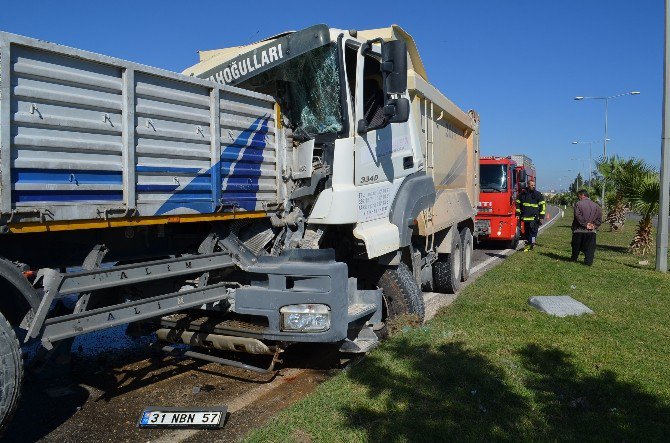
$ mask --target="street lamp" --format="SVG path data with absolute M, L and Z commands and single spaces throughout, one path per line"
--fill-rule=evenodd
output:
M 641 93 L 638 91 L 633 91 L 609 96 L 577 96 L 573 99 L 579 101 L 587 99 L 603 100 L 605 104 L 605 135 L 603 141 L 603 155 L 606 159 L 606 152 L 608 137 L 607 139 L 608 131 L 608 106 L 609 100 L 620 97 L 630 95 L 638 95 Z M 603 177 L 602 198 L 602 203 L 603 211 L 605 208 L 605 177 Z
M 574 145 L 579 144 L 588 144 L 589 146 L 589 182 L 591 185 L 593 180 L 592 167 L 593 163 L 592 156 L 592 144 L 601 141 L 599 140 L 596 141 L 572 141 L 573 146 Z M 611 141 L 611 139 L 607 139 L 606 141 Z

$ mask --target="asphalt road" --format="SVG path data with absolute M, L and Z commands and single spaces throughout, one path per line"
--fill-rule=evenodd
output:
M 332 350 L 299 345 L 284 353 L 282 368 L 276 376 L 259 375 L 241 369 L 172 356 L 148 349 L 149 339 L 133 340 L 125 336 L 122 327 L 78 337 L 73 346 L 72 360 L 63 364 L 52 363 L 43 371 L 28 375 L 24 383 L 24 391 L 16 416 L 2 441 L 37 441 L 58 442 L 81 441 L 112 442 L 135 441 L 170 442 L 234 441 L 268 420 L 271 416 L 305 396 L 323 381 L 342 370 L 350 362 Z M 192 430 L 149 430 L 136 428 L 142 409 L 151 405 L 164 405 L 190 407 L 227 405 L 229 414 L 224 428 L 216 431 Z M 473 257 L 473 271 L 467 285 L 514 252 L 492 243 L 477 245 Z M 453 302 L 457 296 L 435 293 L 424 293 L 427 319 L 431 318 L 443 307 Z M 244 362 L 261 366 L 269 364 L 268 357 L 250 358 L 244 355 Z M 548 226 L 560 213 L 558 208 L 550 207 L 548 220 L 542 229 Z

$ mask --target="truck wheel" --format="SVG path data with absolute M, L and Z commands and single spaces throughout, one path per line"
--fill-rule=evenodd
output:
M 473 237 L 471 232 L 469 228 L 466 227 L 461 230 L 460 234 L 462 249 L 462 262 L 461 281 L 466 282 L 470 275 L 471 269 L 473 249 Z
M 386 301 L 388 312 L 388 317 L 391 318 L 404 314 L 413 314 L 418 316 L 422 323 L 425 315 L 425 309 L 423 295 L 412 273 L 404 263 L 400 263 L 397 267 L 386 267 L 378 281 L 378 286 L 382 288 Z
M 461 287 L 462 266 L 461 239 L 461 235 L 452 235 L 451 253 L 447 254 L 440 254 L 437 261 L 433 265 L 433 275 L 435 286 L 438 292 L 455 294 Z
M 16 408 L 20 394 L 23 376 L 23 364 L 21 350 L 19 343 L 12 327 L 0 312 L 0 436 L 7 427 Z

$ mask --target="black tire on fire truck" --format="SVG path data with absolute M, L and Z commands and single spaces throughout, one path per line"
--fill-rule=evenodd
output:
M 401 263 L 397 266 L 390 266 L 385 268 L 380 276 L 377 284 L 383 291 L 384 297 L 386 301 L 387 313 L 389 319 L 405 314 L 418 316 L 419 320 L 423 322 L 425 315 L 425 307 L 422 292 L 415 279 L 412 273 L 404 263 Z
M 463 282 L 467 281 L 470 275 L 472 262 L 473 246 L 473 235 L 468 227 L 464 227 L 460 232 L 462 251 L 461 281 Z
M 23 376 L 23 363 L 20 345 L 12 327 L 3 315 L 0 312 L 0 438 L 11 420 L 17 406 L 22 384 Z
M 437 292 L 455 294 L 460 288 L 462 284 L 461 280 L 462 276 L 462 266 L 463 260 L 462 253 L 461 236 L 457 232 L 452 235 L 451 248 L 451 253 L 447 254 L 439 254 L 438 260 L 433 263 L 433 279 Z

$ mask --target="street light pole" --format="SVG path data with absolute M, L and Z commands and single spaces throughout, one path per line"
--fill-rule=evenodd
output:
M 670 113 L 667 108 L 670 98 L 670 56 L 669 52 L 670 40 L 670 0 L 665 0 L 665 36 L 664 59 L 664 86 L 662 128 L 662 140 L 661 163 L 660 179 L 661 183 L 660 191 L 659 214 L 657 237 L 656 266 L 656 270 L 665 273 L 668 269 L 668 227 L 670 212 L 670 144 L 668 141 L 668 131 L 670 128 Z
M 605 104 L 605 136 L 603 142 L 603 155 L 605 159 L 607 158 L 608 124 L 608 103 L 610 99 L 616 98 L 629 95 L 637 95 L 641 93 L 638 91 L 632 91 L 624 93 L 608 96 L 577 96 L 573 99 L 579 101 L 586 99 L 604 100 Z M 605 210 L 605 191 L 606 179 L 603 175 L 602 194 L 602 206 L 604 212 Z
M 593 183 L 593 179 L 592 168 L 593 164 L 592 155 L 592 144 L 593 143 L 589 142 L 589 182 L 592 187 Z
M 581 163 L 581 167 L 579 169 L 578 174 L 578 187 L 581 188 L 584 183 L 584 174 L 583 176 L 584 170 L 584 163 L 583 158 L 579 157 L 580 158 L 572 158 L 570 159 L 578 162 L 578 167 L 579 167 L 579 163 Z M 581 176 L 581 182 L 581 186 L 579 183 L 579 179 Z
M 608 96 L 605 100 L 605 138 L 603 141 L 603 157 L 605 157 L 605 161 L 607 161 L 607 109 L 610 101 Z M 601 200 L 603 207 L 603 212 L 605 212 L 605 185 L 607 181 L 607 177 L 603 176 L 603 186 Z

